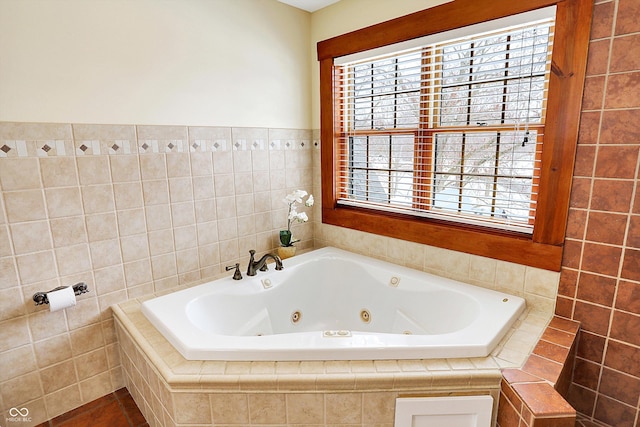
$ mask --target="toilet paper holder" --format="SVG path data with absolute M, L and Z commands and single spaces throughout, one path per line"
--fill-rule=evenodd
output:
M 47 292 L 37 292 L 32 296 L 36 306 L 44 304 L 50 304 L 47 296 Z M 72 286 L 75 295 L 80 295 L 89 292 L 87 284 L 83 282 L 79 282 Z M 51 292 L 59 290 L 66 288 L 66 286 L 61 286 L 48 291 Z

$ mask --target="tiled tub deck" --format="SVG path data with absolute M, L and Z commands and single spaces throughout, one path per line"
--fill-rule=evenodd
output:
M 213 361 L 189 361 L 183 358 L 141 313 L 139 300 L 131 300 L 113 307 L 126 386 L 151 426 L 236 425 L 290 426 L 333 425 L 392 427 L 394 419 L 395 398 L 400 397 L 463 394 L 490 394 L 494 399 L 494 419 L 502 427 L 525 425 L 532 427 L 557 425 L 548 422 L 575 420 L 575 413 L 553 389 L 552 382 L 544 376 L 555 374 L 558 363 L 544 353 L 541 363 L 528 357 L 532 351 L 540 351 L 539 338 L 547 336 L 553 325 L 567 326 L 558 319 L 549 320 L 537 313 L 525 312 L 489 357 L 479 358 L 371 361 L 235 362 Z M 554 363 L 553 369 L 544 368 L 546 362 Z M 546 398 L 540 404 L 537 391 Z M 507 374 L 503 382 L 503 369 Z

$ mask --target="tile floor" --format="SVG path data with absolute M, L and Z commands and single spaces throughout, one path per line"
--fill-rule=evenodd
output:
M 148 424 L 126 388 L 123 388 L 110 394 L 86 404 L 80 407 L 37 426 L 38 427 L 148 427 Z

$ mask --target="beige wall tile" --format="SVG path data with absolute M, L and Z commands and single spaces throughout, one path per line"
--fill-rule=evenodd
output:
M 0 289 L 0 322 L 6 320 L 20 316 L 25 315 L 25 304 L 23 300 L 23 295 L 19 287 Z
M 12 251 L 12 245 L 11 247 L 12 242 L 10 236 L 7 226 L 4 224 L 0 224 L 0 258 L 2 257 L 11 256 L 13 252 Z
M 88 378 L 108 371 L 108 365 L 106 351 L 103 347 L 99 349 L 86 353 L 75 358 L 76 368 L 79 381 L 80 380 L 84 380 Z
M 199 126 L 190 126 L 188 129 L 190 142 L 194 142 L 198 140 L 204 140 L 211 141 L 222 140 L 231 141 L 231 128 L 227 127 Z
M 115 184 L 113 186 L 113 191 L 116 204 L 116 208 L 120 210 L 125 209 L 130 209 L 142 207 L 143 203 L 142 194 L 142 186 L 138 181 L 133 183 Z
M 58 335 L 35 343 L 34 346 L 38 366 L 42 368 L 65 361 L 72 357 L 71 348 L 68 334 L 64 334 Z
M 98 296 L 125 289 L 124 273 L 122 265 L 116 265 L 94 271 L 96 293 Z
M 20 256 L 16 256 L 20 282 L 23 284 L 28 284 L 45 280 L 57 277 L 57 270 L 53 251 L 44 251 Z
M 187 141 L 187 128 L 183 126 L 146 125 L 136 125 L 139 140 L 176 140 Z
M 134 261 L 149 257 L 148 239 L 146 234 L 140 234 L 126 237 L 121 237 L 120 241 L 123 261 L 128 262 Z
M 524 284 L 526 268 L 525 266 L 502 261 L 498 261 L 496 269 L 496 289 L 502 291 L 509 292 L 519 296 L 524 295 Z
M 214 185 L 215 193 L 217 197 L 233 196 L 235 193 L 234 174 L 216 174 L 214 177 Z
M 120 140 L 135 140 L 135 127 L 131 125 L 94 124 L 73 124 L 74 137 L 79 140 L 105 140 L 109 141 Z
M 208 424 L 212 423 L 211 409 L 209 401 L 209 396 L 205 394 L 198 394 L 182 393 L 174 395 L 175 416 L 175 420 L 177 423 Z
M 250 171 L 245 173 L 238 173 L 234 174 L 233 179 L 234 190 L 235 194 L 250 194 L 253 190 L 253 175 Z
M 12 224 L 10 227 L 12 240 L 15 252 L 18 255 L 45 250 L 52 249 L 52 243 L 49 231 L 49 225 L 47 221 L 38 221 L 34 222 Z
M 177 270 L 175 256 L 172 252 L 171 254 L 167 254 L 154 257 L 151 258 L 151 264 L 152 268 L 153 278 L 157 280 L 158 279 L 166 278 L 170 276 L 174 276 L 177 274 Z
M 275 394 L 249 394 L 250 422 L 253 424 L 284 424 L 287 422 L 286 413 L 285 395 L 277 393 Z
M 54 219 L 50 219 L 50 228 L 53 239 L 53 243 L 55 247 L 67 246 L 82 243 L 88 242 L 88 237 L 83 216 L 76 216 L 74 217 L 70 217 Z
M 209 245 L 199 246 L 198 250 L 199 260 L 200 265 L 202 268 L 206 267 L 217 266 L 220 262 L 219 248 L 218 244 L 211 244 Z M 216 272 L 209 275 L 202 275 L 205 277 L 210 277 L 215 274 L 217 274 L 217 270 Z
M 45 188 L 56 187 L 77 186 L 79 181 L 78 180 L 77 165 L 74 157 L 48 157 L 39 159 L 42 177 L 42 181 Z
M 235 197 L 231 196 L 232 197 L 218 197 L 216 200 L 216 216 L 218 220 L 233 218 L 237 216 L 236 211 L 235 201 Z
M 106 240 L 89 243 L 92 264 L 93 268 L 97 269 L 122 263 L 119 241 L 114 239 L 112 240 Z
M 72 139 L 71 125 L 67 124 L 41 123 L 0 122 L 0 140 L 55 140 Z
M 196 200 L 210 199 L 215 196 L 214 187 L 214 182 L 212 176 L 200 176 L 198 177 L 193 177 L 192 181 L 193 183 L 193 199 Z
M 95 324 L 86 327 L 80 328 L 71 332 L 70 335 L 72 351 L 74 355 L 79 355 L 104 346 L 105 344 L 101 326 L 99 324 Z
M 171 204 L 171 213 L 173 225 L 174 227 L 178 227 L 195 224 L 195 211 L 193 202 L 182 202 L 182 203 Z
M 41 187 L 40 172 L 37 158 L 6 158 L 0 160 L 0 183 L 4 191 L 18 190 L 37 189 Z
M 111 156 L 109 157 L 112 179 L 114 183 L 127 182 L 139 182 L 141 177 L 138 156 L 136 155 L 125 155 L 121 156 Z
M 12 191 L 4 192 L 5 207 L 7 212 L 7 218 L 10 223 L 39 220 L 46 219 L 47 215 L 45 207 L 43 192 L 40 190 L 26 190 L 24 191 Z
M 80 184 L 83 185 L 106 184 L 111 182 L 111 178 L 108 157 L 103 155 L 104 156 L 78 156 L 77 161 Z
M 184 177 L 180 178 L 169 178 L 169 190 L 171 203 L 190 201 L 194 199 L 193 194 L 193 189 L 191 179 L 190 177 Z
M 185 274 L 183 273 L 198 271 L 199 267 L 199 261 L 198 252 L 195 248 L 176 252 L 176 262 L 178 274 Z M 198 280 L 195 276 L 192 280 Z
M 214 170 L 214 174 L 229 174 L 233 173 L 233 155 L 231 151 L 217 151 L 212 153 L 213 157 Z
M 326 410 L 325 419 L 326 424 L 360 424 L 362 419 L 362 395 L 359 393 L 342 393 L 338 394 L 325 394 L 325 406 Z
M 211 176 L 213 173 L 213 161 L 212 157 L 211 152 L 190 152 L 191 174 L 193 176 Z
M 124 384 L 120 386 L 119 384 L 112 385 L 111 378 L 111 373 L 108 371 L 92 377 L 80 382 L 80 387 L 83 399 L 86 402 L 90 402 L 108 394 L 113 390 L 117 390 L 124 386 Z
M 37 398 L 41 396 L 41 389 L 39 376 L 38 372 L 33 372 L 15 378 L 2 383 L 0 383 L 0 394 L 6 407 L 12 407 L 20 405 Z
M 143 197 L 141 184 L 138 182 L 136 183 L 130 183 L 114 184 L 113 186 L 115 202 L 116 207 L 118 210 L 138 208 L 143 206 Z
M 0 354 L 0 364 L 3 368 L 0 372 L 0 383 L 16 377 L 28 374 L 38 369 L 31 345 L 24 345 Z
M 178 227 L 174 228 L 174 234 L 175 246 L 176 250 L 181 250 L 196 247 L 198 243 L 195 224 L 183 227 Z
M 30 343 L 29 329 L 26 317 L 17 317 L 0 323 L 0 353 L 5 351 L 25 345 Z
M 198 200 L 194 202 L 195 207 L 196 221 L 197 223 L 208 222 L 213 221 L 217 219 L 217 214 L 216 199 L 207 199 L 205 200 Z
M 154 180 L 150 181 L 143 181 L 143 199 L 145 205 L 152 205 L 165 204 L 169 203 L 169 192 L 168 185 L 166 180 Z
M 555 299 L 557 295 L 557 291 L 560 275 L 559 273 L 535 268 L 530 267 L 526 267 L 525 276 L 525 282 L 524 286 L 525 292 L 552 299 Z
M 395 394 L 387 392 L 374 392 L 372 393 L 363 393 L 363 423 L 367 424 L 380 423 L 393 423 L 395 408 Z
M 96 290 L 95 285 L 88 283 L 90 292 L 79 297 L 76 306 L 66 310 L 67 321 L 69 330 L 75 330 L 99 322 L 101 315 L 96 296 Z
M 18 273 L 16 269 L 15 261 L 13 257 L 8 257 L 4 258 L 0 258 L 0 289 L 12 288 L 19 285 L 18 278 Z
M 142 260 L 136 261 L 124 264 L 124 271 L 126 283 L 127 287 L 137 286 L 145 284 L 150 282 L 153 280 L 150 261 L 147 258 Z
M 45 394 L 48 394 L 69 386 L 75 383 L 78 381 L 73 360 L 69 360 L 40 370 L 40 377 L 42 382 L 42 386 Z
M 149 206 L 145 207 L 145 211 L 147 226 L 148 231 L 153 231 L 167 229 L 171 228 L 172 224 L 171 217 L 171 210 L 168 204 Z
M 50 218 L 56 218 L 80 215 L 83 213 L 82 203 L 79 188 L 69 187 L 62 188 L 46 189 L 45 192 L 48 213 Z
M 287 394 L 286 398 L 287 412 L 287 421 L 292 424 L 324 424 L 324 394 Z
M 238 237 L 238 233 L 237 218 L 230 218 L 228 219 L 222 219 L 218 220 L 218 235 L 221 240 L 227 240 L 234 239 Z
M 146 154 L 139 157 L 142 179 L 145 181 L 150 180 L 167 179 L 167 169 L 165 155 L 163 154 Z
M 171 229 L 162 230 L 154 231 L 148 233 L 150 255 L 153 256 L 165 254 L 171 252 L 175 250 L 174 242 L 173 233 Z
M 86 223 L 89 242 L 93 242 L 97 241 L 117 238 L 117 228 L 116 217 L 114 213 L 106 213 L 104 214 L 92 215 L 86 216 Z
M 85 213 L 89 214 L 111 212 L 115 210 L 115 204 L 112 186 L 109 184 L 104 185 L 91 185 L 82 187 L 82 199 Z
M 211 395 L 211 405 L 213 413 L 213 422 L 220 424 L 240 424 L 249 425 L 249 415 L 248 398 L 246 394 L 231 394 L 215 394 Z
M 189 153 L 168 153 L 166 156 L 167 169 L 167 173 L 168 177 L 172 178 L 177 177 L 186 177 L 191 175 L 190 158 Z
M 31 315 L 28 320 L 29 324 L 29 329 L 35 342 L 42 340 L 65 333 L 69 330 L 68 329 L 63 311 L 49 312 L 48 307 L 42 307 L 42 309 L 36 313 Z M 50 289 L 43 289 L 44 292 Z
M 65 413 L 80 406 L 83 403 L 81 397 L 79 386 L 77 384 L 44 396 L 48 416 L 50 417 L 54 417 Z
M 55 251 L 59 274 L 65 276 L 83 272 L 89 272 L 92 267 L 88 244 L 77 245 L 57 248 Z
M 217 228 L 217 223 L 214 221 L 197 224 L 197 240 L 199 246 L 211 244 L 215 243 L 219 240 Z
M 127 236 L 135 234 L 145 233 L 146 231 L 145 214 L 143 208 L 137 208 L 117 212 L 118 227 L 120 236 Z

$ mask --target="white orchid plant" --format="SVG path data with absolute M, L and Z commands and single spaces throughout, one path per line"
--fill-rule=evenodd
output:
M 297 204 L 304 204 L 304 206 L 309 207 L 313 206 L 314 202 L 313 195 L 309 194 L 303 190 L 296 190 L 284 197 L 283 202 L 288 205 L 287 226 L 287 230 L 280 230 L 280 241 L 282 245 L 286 247 L 291 246 L 300 239 L 292 239 L 291 225 L 294 221 L 302 223 L 307 222 L 309 218 L 305 212 L 298 212 L 297 208 Z

